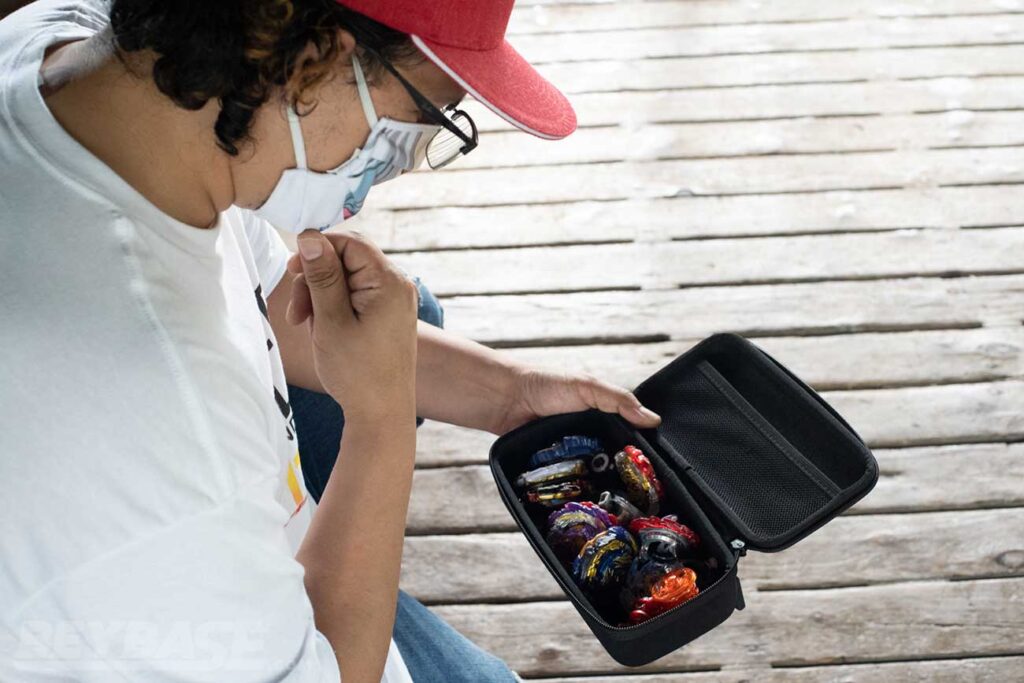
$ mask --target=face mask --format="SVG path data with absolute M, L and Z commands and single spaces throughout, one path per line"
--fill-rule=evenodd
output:
M 307 168 L 304 143 L 298 117 L 293 107 L 289 106 L 287 113 L 297 168 L 285 170 L 268 199 L 253 211 L 279 229 L 299 233 L 310 227 L 322 231 L 355 215 L 361 208 L 371 186 L 391 179 L 420 165 L 425 157 L 426 144 L 437 131 L 440 126 L 410 123 L 377 117 L 360 64 L 353 54 L 352 60 L 361 103 L 371 130 L 363 148 L 357 148 L 350 158 L 334 169 L 324 172 L 317 172 Z

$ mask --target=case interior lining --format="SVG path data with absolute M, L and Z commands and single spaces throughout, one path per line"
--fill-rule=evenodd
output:
M 545 538 L 546 520 L 550 511 L 521 503 L 512 484 L 518 475 L 525 471 L 528 458 L 537 450 L 545 448 L 567 434 L 582 434 L 600 439 L 612 456 L 626 444 L 634 444 L 648 456 L 665 490 L 665 497 L 658 515 L 677 514 L 681 522 L 690 526 L 701 536 L 704 549 L 718 561 L 719 567 L 702 578 L 702 585 L 711 585 L 731 568 L 734 557 L 720 536 L 676 474 L 643 437 L 623 423 L 620 417 L 594 410 L 581 412 L 546 417 L 524 432 L 512 435 L 495 451 L 494 456 L 502 479 L 499 483 L 513 493 L 512 504 L 525 531 L 538 541 L 545 561 L 551 571 L 558 572 L 571 587 L 574 597 L 590 605 L 612 628 L 617 627 L 618 619 L 610 619 L 606 609 L 590 600 L 574 582 L 570 572 L 562 565 L 547 545 Z
M 765 368 L 771 361 L 760 353 L 736 352 L 728 347 L 674 362 L 645 382 L 637 398 L 663 417 L 652 437 L 680 469 L 693 471 L 703 486 L 735 516 L 740 532 L 757 545 L 765 547 L 784 544 L 794 531 L 829 508 L 865 475 L 867 464 L 848 437 L 839 433 L 834 420 L 820 404 L 797 385 L 780 377 L 781 370 Z

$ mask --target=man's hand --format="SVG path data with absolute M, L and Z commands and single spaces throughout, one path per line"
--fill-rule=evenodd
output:
M 588 373 L 566 373 L 531 367 L 521 369 L 495 426 L 491 431 L 499 435 L 529 421 L 544 416 L 596 408 L 605 412 L 616 413 L 640 428 L 654 428 L 661 422 L 660 416 L 643 406 L 631 391 L 604 381 Z

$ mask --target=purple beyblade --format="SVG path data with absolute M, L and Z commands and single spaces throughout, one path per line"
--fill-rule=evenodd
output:
M 613 526 L 616 522 L 615 518 L 591 501 L 568 502 L 548 516 L 548 530 L 546 538 L 549 545 L 562 562 L 570 565 L 585 544 L 595 536 Z

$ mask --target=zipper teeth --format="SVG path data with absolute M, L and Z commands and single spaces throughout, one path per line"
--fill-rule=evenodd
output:
M 609 623 L 607 619 L 599 614 L 587 604 L 577 599 L 567 585 L 559 572 L 551 570 L 542 553 L 537 552 L 549 571 L 566 593 L 571 602 L 581 608 L 608 628 L 620 632 L 641 629 L 683 607 L 691 604 L 708 594 L 730 574 L 731 569 L 727 570 L 709 586 L 694 597 L 640 623 L 627 626 L 616 626 Z M 512 512 L 510 501 L 504 487 L 498 486 L 499 492 L 508 509 Z M 526 534 L 527 538 L 536 551 L 541 550 L 532 534 Z

